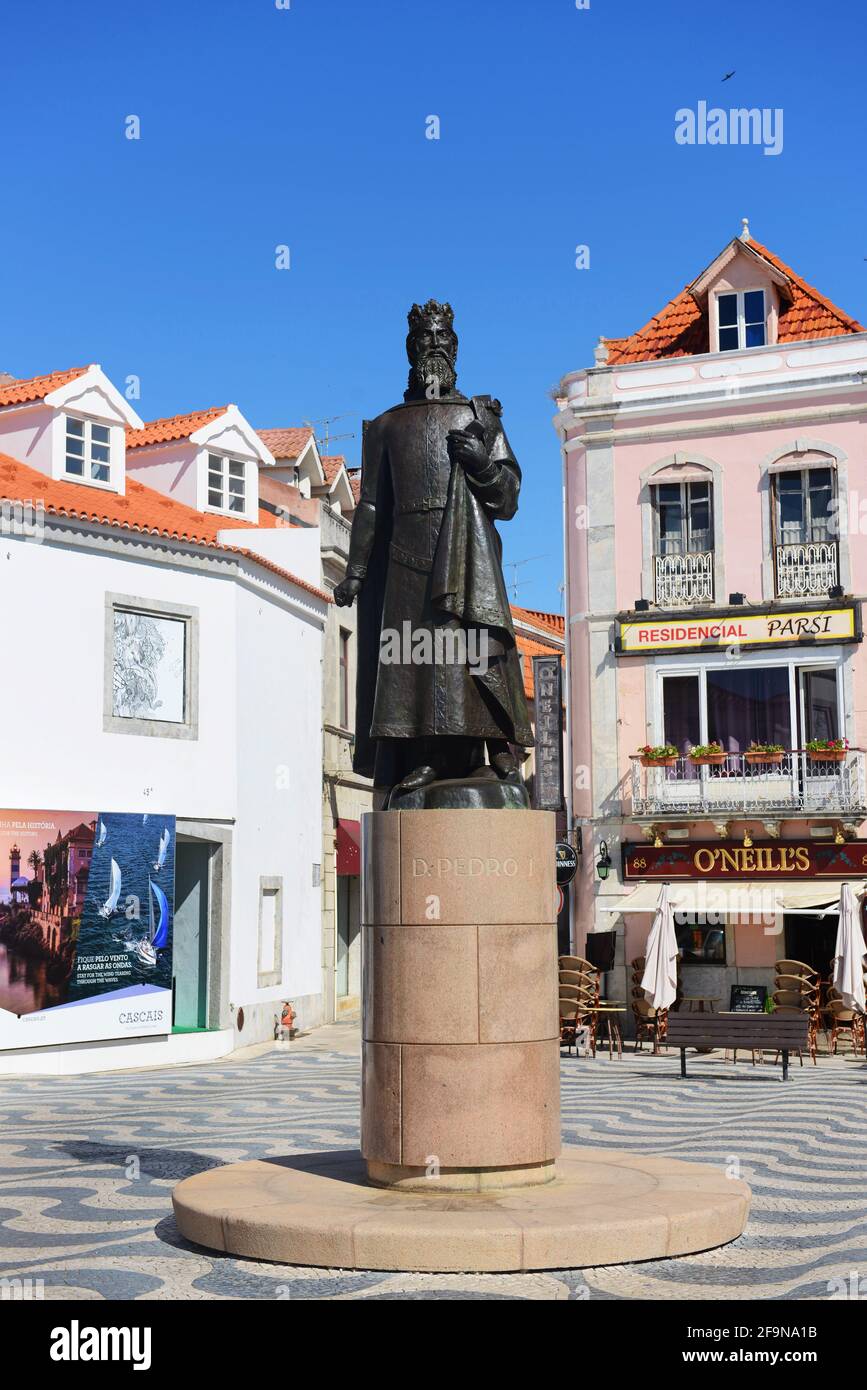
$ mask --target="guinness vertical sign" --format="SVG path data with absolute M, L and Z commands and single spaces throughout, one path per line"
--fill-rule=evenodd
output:
M 535 771 L 533 797 L 533 809 L 560 811 L 563 807 L 563 737 L 562 714 L 561 661 L 559 654 L 548 656 L 536 656 L 532 657 L 535 700 Z

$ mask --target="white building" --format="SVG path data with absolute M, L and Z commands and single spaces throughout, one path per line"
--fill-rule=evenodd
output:
M 0 1052 L 0 1072 L 91 1070 L 212 1057 L 273 1036 L 283 1001 L 293 1001 L 301 1027 L 321 1020 L 321 667 L 329 598 L 320 586 L 319 533 L 292 525 L 259 506 L 258 469 L 274 459 L 235 405 L 144 425 L 97 365 L 0 386 L 0 624 L 5 635 L 0 704 L 3 731 L 1 807 L 164 813 L 177 817 L 174 937 L 174 1031 L 164 1035 Z M 163 717 L 119 715 L 113 698 L 118 614 L 180 626 L 183 671 Z
M 352 768 L 353 732 L 355 721 L 355 677 L 357 606 L 338 608 L 332 605 L 328 613 L 323 664 L 322 869 L 322 964 L 323 1018 L 328 1021 L 353 1015 L 360 1009 L 361 952 L 360 913 L 360 824 L 362 815 L 374 807 L 371 781 L 357 775 Z M 274 462 L 262 461 L 259 472 L 260 501 L 300 524 L 316 528 L 321 554 L 321 585 L 330 595 L 346 573 L 352 516 L 358 496 L 359 474 L 348 469 L 342 456 L 321 456 L 311 427 L 286 427 L 258 431 Z

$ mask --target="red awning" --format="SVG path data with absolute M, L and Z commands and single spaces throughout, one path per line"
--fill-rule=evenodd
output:
M 336 829 L 336 874 L 341 875 L 360 875 L 360 847 L 361 835 L 360 820 L 338 819 Z

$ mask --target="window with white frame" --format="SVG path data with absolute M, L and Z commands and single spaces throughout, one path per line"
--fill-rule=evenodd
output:
M 717 741 L 728 754 L 744 753 L 752 743 L 780 744 L 787 750 L 802 746 L 805 740 L 816 737 L 836 737 L 842 724 L 838 672 L 834 665 L 806 666 L 793 660 L 785 663 L 739 662 L 704 666 L 686 673 L 679 670 L 660 672 L 660 731 L 663 741 L 674 745 L 683 757 L 696 745 Z
M 834 474 L 831 468 L 806 468 L 778 472 L 774 477 L 774 489 L 777 544 L 806 544 L 836 539 L 830 525 L 834 510 Z
M 660 555 L 679 555 L 710 552 L 713 548 L 711 486 L 709 482 L 662 483 L 651 486 L 655 520 L 655 554 Z
M 87 419 L 65 416 L 65 474 L 87 480 L 106 483 L 110 481 L 110 436 L 109 427 Z
M 718 351 L 723 352 L 765 345 L 766 341 L 766 307 L 764 290 L 749 290 L 723 293 L 717 296 Z
M 208 453 L 208 506 L 222 511 L 243 513 L 246 509 L 246 498 L 245 465 L 242 461 L 233 459 L 227 456 Z

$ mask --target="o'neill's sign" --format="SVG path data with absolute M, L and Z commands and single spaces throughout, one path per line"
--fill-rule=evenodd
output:
M 653 654 L 666 651 L 744 647 L 851 642 L 862 640 L 859 605 L 852 604 L 840 607 L 796 610 L 752 611 L 741 608 L 705 616 L 698 615 L 673 619 L 648 618 L 641 620 L 622 620 L 619 624 L 618 655 Z
M 867 840 L 854 840 L 840 845 L 781 840 L 745 846 L 736 842 L 695 842 L 657 847 L 632 842 L 623 846 L 623 877 L 625 881 L 638 880 L 774 879 L 784 880 L 867 877 Z

